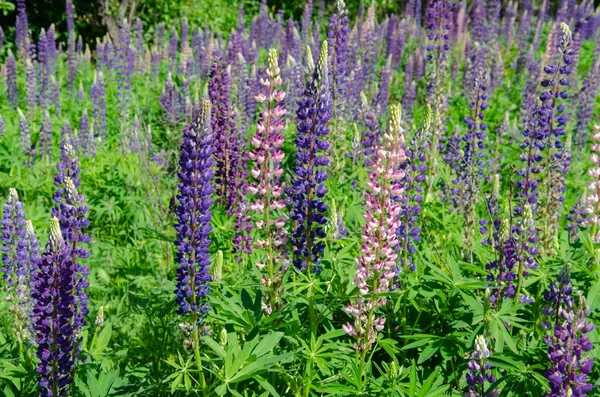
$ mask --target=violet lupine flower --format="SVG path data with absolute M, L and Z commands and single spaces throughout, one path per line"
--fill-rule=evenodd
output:
M 57 115 L 60 115 L 61 110 L 60 93 L 60 88 L 53 74 L 50 77 L 50 82 L 49 95 L 50 99 L 48 104 L 52 104 L 54 106 L 54 110 Z
M 35 122 L 36 111 L 37 107 L 37 73 L 35 65 L 28 59 L 26 61 L 26 98 L 27 114 L 31 122 Z
M 74 6 L 72 0 L 66 0 L 66 17 L 68 38 L 67 43 L 67 89 L 69 93 L 73 94 L 76 86 L 77 70 L 77 66 L 75 50 L 76 42 L 75 42 L 74 19 Z
M 213 62 L 211 67 L 210 78 L 208 89 L 209 98 L 212 105 L 211 126 L 215 140 L 215 161 L 216 165 L 215 176 L 215 188 L 218 197 L 218 201 L 227 208 L 231 208 L 236 195 L 234 190 L 231 187 L 231 182 L 229 172 L 233 168 L 231 162 L 233 156 L 239 157 L 237 151 L 238 147 L 231 147 L 231 143 L 235 143 L 235 135 L 237 135 L 235 123 L 231 118 L 232 114 L 230 111 L 230 82 L 228 73 L 222 59 L 218 57 Z
M 25 156 L 25 166 L 28 167 L 33 166 L 36 155 L 36 148 L 32 145 L 31 138 L 30 124 L 25 115 L 20 109 L 17 109 L 19 116 L 19 130 L 20 134 L 21 150 Z
M 308 40 L 310 33 L 312 13 L 313 13 L 313 0 L 307 0 L 305 4 L 301 20 L 301 31 L 302 35 L 301 36 L 302 48 L 306 48 L 308 44 Z
M 579 240 L 581 228 L 585 227 L 589 224 L 588 217 L 587 195 L 585 191 L 582 196 L 573 206 L 570 210 L 567 217 L 566 228 L 569 232 L 569 237 L 571 242 L 576 242 Z
M 369 159 L 375 152 L 381 143 L 381 127 L 377 116 L 370 105 L 368 100 L 364 92 L 361 92 L 361 102 L 359 110 L 357 114 L 357 119 L 360 136 L 361 147 L 360 150 L 366 164 L 369 164 Z
M 597 66 L 593 66 L 592 69 L 585 78 L 580 91 L 577 96 L 577 119 L 574 138 L 575 145 L 578 151 L 584 150 L 587 141 L 590 121 L 592 119 L 595 99 L 597 95 L 600 84 L 600 71 Z
M 13 289 L 21 279 L 29 276 L 29 270 L 28 265 L 25 261 L 26 257 L 25 250 L 25 229 L 26 223 L 24 205 L 19 199 L 16 189 L 10 188 L 6 203 L 3 205 L 1 237 L 2 243 L 2 271 L 6 289 Z
M 52 216 L 58 219 L 64 244 L 68 249 L 69 265 L 71 284 L 71 294 L 74 298 L 73 302 L 71 328 L 74 346 L 71 346 L 70 355 L 73 365 L 77 365 L 79 355 L 82 349 L 80 336 L 88 311 L 88 299 L 86 290 L 89 285 L 87 278 L 89 271 L 88 267 L 79 261 L 88 258 L 90 254 L 85 247 L 91 240 L 90 236 L 83 231 L 89 227 L 90 222 L 87 218 L 88 210 L 85 197 L 77 191 L 81 181 L 79 177 L 80 168 L 71 145 L 65 144 L 61 150 L 61 159 L 57 167 L 57 173 L 54 179 L 54 183 L 58 190 L 52 196 L 56 204 L 52 211 Z
M 134 29 L 134 40 L 133 38 L 135 48 L 137 53 L 141 56 L 141 53 L 142 55 L 144 50 L 143 33 L 143 24 L 140 18 L 136 18 L 135 21 L 133 29 Z
M 56 72 L 56 59 L 57 55 L 56 46 L 56 33 L 54 24 L 53 23 L 47 31 L 46 40 L 46 47 L 47 45 L 46 53 L 48 58 L 48 62 L 50 70 L 50 76 L 54 75 Z
M 61 138 L 60 143 L 61 151 L 65 144 L 69 143 L 67 144 L 73 145 L 72 138 L 72 129 L 70 124 L 68 120 L 64 119 L 62 127 L 61 125 Z
M 47 51 L 46 34 L 44 29 L 42 28 L 39 36 L 37 48 L 38 50 L 37 58 L 38 62 L 37 65 L 38 69 L 39 83 L 38 101 L 40 105 L 40 107 L 44 108 L 46 107 L 47 95 L 49 84 L 49 80 L 50 66 Z
M 428 37 L 429 43 L 426 48 L 427 52 L 426 58 L 429 62 L 427 92 L 427 97 L 432 109 L 432 125 L 429 133 L 432 135 L 428 156 L 428 171 L 430 179 L 437 171 L 437 163 L 435 159 L 438 157 L 439 146 L 441 139 L 445 134 L 446 104 L 446 96 L 444 92 L 445 77 L 447 73 L 447 54 L 449 50 L 449 43 L 453 20 L 454 10 L 453 3 L 447 0 L 438 0 L 430 3 L 427 9 L 426 18 L 426 26 L 429 32 Z M 411 109 L 414 102 L 413 97 L 416 97 L 411 82 L 408 86 L 406 78 L 410 76 L 405 76 L 405 93 L 408 97 L 406 107 Z M 418 51 L 415 55 L 414 65 L 411 71 L 414 76 L 414 80 L 418 79 L 421 74 L 418 63 L 420 59 Z
M 86 155 L 89 154 L 93 144 L 90 140 L 90 135 L 89 118 L 88 114 L 87 109 L 84 109 L 81 117 L 79 123 L 78 140 L 77 145 L 77 149 L 82 151 L 82 153 Z
M 212 167 L 213 165 L 214 141 L 211 129 L 211 103 L 205 99 L 200 113 L 191 124 L 183 128 L 183 137 L 180 148 L 180 166 L 178 187 L 179 191 L 177 197 L 179 204 L 176 209 L 177 223 L 176 227 L 177 235 L 177 248 L 176 261 L 179 265 L 177 272 L 176 300 L 179 306 L 178 313 L 183 315 L 192 314 L 193 318 L 193 325 L 196 330 L 202 326 L 202 319 L 210 309 L 205 300 L 206 295 L 210 292 L 210 275 L 209 234 L 212 228 L 210 224 L 213 186 L 211 182 L 213 175 Z
M 28 38 L 29 28 L 27 15 L 26 10 L 26 0 L 17 0 L 16 3 L 17 15 L 15 27 L 15 37 L 18 54 L 24 59 L 27 53 L 28 49 Z
M 40 122 L 40 133 L 39 137 L 40 149 L 40 157 L 50 159 L 52 154 L 52 122 L 48 110 L 45 110 L 42 118 Z
M 400 109 L 399 105 L 391 105 L 387 132 L 384 135 L 383 144 L 372 157 L 371 171 L 365 194 L 366 204 L 365 219 L 366 223 L 363 227 L 362 245 L 360 249 L 361 256 L 356 259 L 357 266 L 354 282 L 359 290 L 359 297 L 343 310 L 354 317 L 353 324 L 348 323 L 343 326 L 343 330 L 355 339 L 354 347 L 356 351 L 362 353 L 369 350 L 376 339 L 377 333 L 383 329 L 386 319 L 377 315 L 376 310 L 387 303 L 385 293 L 392 287 L 390 282 L 394 277 L 394 268 L 398 254 L 396 249 L 399 242 L 397 238 L 396 231 L 400 225 L 399 217 L 401 206 L 397 198 L 404 194 L 400 185 L 405 173 L 400 168 L 406 157 L 403 149 L 404 139 L 401 126 Z
M 588 375 L 591 371 L 593 366 L 593 358 L 583 354 L 593 349 L 593 345 L 588 335 L 594 328 L 594 323 L 585 319 L 590 315 L 591 311 L 583 295 L 578 291 L 576 300 L 573 294 L 573 288 L 571 284 L 569 267 L 565 267 L 560 271 L 556 281 L 551 283 L 549 291 L 544 294 L 544 299 L 549 304 L 542 309 L 542 313 L 549 317 L 542 324 L 543 329 L 552 332 L 544 337 L 544 342 L 548 347 L 548 358 L 551 362 L 551 366 L 545 373 L 550 385 L 551 392 L 545 395 L 549 397 L 578 396 L 586 396 L 593 388 L 592 384 L 588 382 Z
M 250 203 L 249 209 L 256 214 L 255 223 L 257 229 L 262 231 L 254 241 L 256 248 L 265 253 L 256 265 L 261 270 L 266 269 L 265 274 L 261 280 L 261 284 L 268 289 L 264 296 L 262 307 L 264 312 L 269 315 L 280 308 L 280 298 L 283 293 L 282 275 L 287 269 L 288 261 L 284 251 L 287 243 L 287 238 L 285 228 L 286 219 L 280 212 L 286 207 L 283 198 L 284 189 L 280 178 L 283 173 L 281 166 L 284 154 L 281 148 L 285 139 L 282 132 L 285 126 L 284 116 L 286 111 L 283 105 L 286 93 L 277 89 L 282 83 L 278 61 L 277 49 L 269 49 L 266 67 L 264 71 L 266 77 L 260 78 L 260 85 L 264 88 L 254 97 L 258 104 L 266 102 L 266 107 L 261 113 L 256 133 L 251 140 L 252 149 L 249 154 L 249 158 L 254 162 L 251 172 L 252 177 L 255 182 L 250 183 L 248 190 L 249 194 L 254 196 Z
M 30 221 L 25 220 L 24 204 L 19 201 L 16 190 L 11 187 L 6 203 L 3 208 L 1 235 L 2 245 L 2 264 L 3 278 L 6 283 L 5 288 L 8 292 L 7 299 L 10 303 L 9 312 L 14 315 L 13 329 L 19 343 L 28 342 L 31 338 L 31 320 L 32 300 L 30 295 L 31 281 L 31 276 L 39 261 L 39 249 L 37 240 Z
M 465 395 L 467 397 L 487 397 L 485 385 L 486 381 L 491 384 L 495 382 L 495 378 L 490 371 L 491 367 L 487 359 L 490 357 L 490 351 L 488 348 L 484 335 L 478 335 L 475 340 L 475 344 L 473 358 L 469 362 L 467 366 L 469 370 L 466 376 L 466 380 L 468 385 Z
M 4 119 L 2 115 L 0 115 L 0 136 L 4 134 L 6 129 L 6 127 Z
M 344 103 L 344 97 L 347 91 L 346 82 L 348 70 L 348 39 L 350 31 L 348 13 L 345 4 L 343 0 L 336 0 L 336 11 L 329 19 L 327 37 L 329 45 L 329 49 L 331 92 L 333 103 L 334 118 L 345 116 Z
M 168 43 L 168 50 L 169 70 L 173 70 L 173 67 L 176 65 L 178 49 L 178 37 L 177 32 L 174 26 L 171 29 L 170 35 Z
M 102 70 L 98 72 L 94 74 L 94 78 L 93 83 L 90 89 L 90 95 L 93 105 L 94 131 L 102 140 L 106 139 L 106 92 Z
M 64 396 L 69 394 L 69 390 L 76 367 L 76 347 L 77 332 L 74 328 L 75 314 L 79 308 L 74 294 L 75 280 L 70 246 L 65 242 L 58 218 L 53 217 L 51 221 L 49 241 L 38 265 L 32 276 L 33 319 L 36 336 L 37 356 L 40 361 L 37 370 L 40 389 L 40 396 Z
M 386 114 L 389 98 L 389 89 L 391 74 L 391 65 L 392 59 L 389 55 L 384 66 L 381 68 L 379 77 L 377 94 L 374 99 L 374 106 L 380 114 Z
M 561 57 L 558 65 L 548 65 L 543 69 L 547 76 L 541 83 L 544 90 L 540 95 L 541 106 L 538 112 L 539 114 L 538 128 L 536 133 L 544 138 L 547 151 L 545 168 L 546 176 L 544 183 L 545 196 L 537 214 L 543 221 L 541 241 L 545 249 L 550 251 L 553 237 L 558 230 L 558 222 L 563 204 L 566 187 L 565 175 L 568 171 L 569 165 L 565 164 L 566 156 L 570 156 L 564 141 L 565 127 L 568 119 L 565 110 L 565 105 L 559 101 L 568 98 L 567 88 L 570 83 L 570 77 L 573 61 L 571 44 L 572 40 L 569 27 L 564 22 L 561 26 L 562 36 L 558 51 Z
M 294 221 L 294 229 L 292 237 L 292 244 L 294 248 L 294 264 L 297 269 L 308 272 L 313 271 L 318 272 L 325 245 L 323 240 L 326 236 L 325 225 L 327 221 L 325 215 L 327 208 L 324 198 L 328 190 L 325 185 L 328 176 L 325 167 L 330 163 L 326 153 L 330 146 L 326 138 L 330 131 L 327 125 L 331 117 L 332 102 L 329 87 L 328 64 L 328 42 L 323 40 L 318 61 L 311 80 L 307 82 L 302 98 L 298 102 L 297 118 L 298 116 L 297 133 L 295 141 L 297 148 L 295 174 L 288 192 L 289 201 L 293 207 L 290 211 L 290 219 Z
M 588 171 L 588 173 L 592 179 L 592 181 L 588 183 L 587 188 L 590 192 L 585 200 L 586 204 L 586 213 L 588 214 L 588 218 L 586 224 L 592 224 L 592 229 L 590 233 L 592 240 L 596 243 L 600 243 L 600 229 L 598 228 L 600 225 L 600 147 L 600 126 L 595 125 L 590 146 L 592 153 L 590 159 L 592 166 Z
M 9 48 L 6 64 L 6 73 L 7 99 L 9 104 L 13 109 L 17 109 L 18 105 L 18 96 L 17 73 L 17 69 L 16 60 L 13 55 L 11 50 Z
M 398 198 L 401 204 L 400 225 L 396 231 L 399 242 L 398 247 L 400 251 L 399 265 L 395 270 L 396 274 L 408 270 L 413 271 L 417 268 L 413 262 L 413 256 L 416 252 L 415 244 L 419 243 L 421 239 L 421 230 L 420 225 L 423 197 L 427 171 L 425 135 L 431 125 L 432 114 L 431 107 L 427 105 L 423 124 L 410 140 L 409 145 L 404 145 L 406 160 L 400 167 L 406 174 L 400 184 L 404 193 Z
M 170 72 L 168 72 L 167 77 L 165 81 L 165 86 L 160 96 L 159 101 L 165 111 L 167 115 L 167 121 L 172 124 L 177 124 L 180 118 L 180 112 L 181 108 L 180 99 L 180 95 L 178 90 L 173 80 Z

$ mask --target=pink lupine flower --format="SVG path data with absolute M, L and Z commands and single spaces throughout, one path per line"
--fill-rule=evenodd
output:
M 390 282 L 395 276 L 393 269 L 398 255 L 397 248 L 399 243 L 395 232 L 400 225 L 399 216 L 401 210 L 399 197 L 404 193 L 400 183 L 405 174 L 399 167 L 407 159 L 402 148 L 404 141 L 402 133 L 399 105 L 391 105 L 390 110 L 390 119 L 387 131 L 383 140 L 384 144 L 376 149 L 371 164 L 372 169 L 365 194 L 366 203 L 365 224 L 363 228 L 362 245 L 360 249 L 361 254 L 356 260 L 357 266 L 354 282 L 359 290 L 360 296 L 344 310 L 354 317 L 354 324 L 349 323 L 343 326 L 344 331 L 355 338 L 354 348 L 361 353 L 368 351 L 376 339 L 377 333 L 384 328 L 385 318 L 378 316 L 375 310 L 386 303 L 386 298 L 381 295 L 390 289 Z
M 281 133 L 285 126 L 284 116 L 286 112 L 283 102 L 286 93 L 277 89 L 282 83 L 278 61 L 278 55 L 276 49 L 271 49 L 268 54 L 266 76 L 260 79 L 260 84 L 266 92 L 257 94 L 255 98 L 257 103 L 266 103 L 266 108 L 262 110 L 261 117 L 257 124 L 256 134 L 251 139 L 252 149 L 248 157 L 255 163 L 250 173 L 255 181 L 249 184 L 248 191 L 253 197 L 249 207 L 257 216 L 254 224 L 261 235 L 255 239 L 254 244 L 257 249 L 264 251 L 264 256 L 256 265 L 259 270 L 265 270 L 261 283 L 268 291 L 264 294 L 263 309 L 268 316 L 280 306 L 280 297 L 283 292 L 281 275 L 287 268 L 287 258 L 285 252 L 287 241 L 286 232 L 284 228 L 286 218 L 282 216 L 281 211 L 285 206 L 282 195 L 284 190 L 280 180 L 283 170 L 280 166 L 285 154 L 280 149 L 285 139 Z

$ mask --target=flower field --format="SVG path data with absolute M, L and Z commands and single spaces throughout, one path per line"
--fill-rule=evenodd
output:
M 31 28 L 27 12 L 42 2 L 16 0 L 13 25 L 0 27 L 0 192 L 2 202 L 0 308 L 0 396 L 91 397 L 120 396 L 399 396 L 403 397 L 600 396 L 600 288 L 600 13 L 593 1 L 407 0 L 399 13 L 390 13 L 382 0 L 352 8 L 343 1 L 306 1 L 300 19 L 263 1 L 240 7 L 236 25 L 230 32 L 198 25 L 184 17 L 172 23 L 144 24 L 140 18 L 120 19 L 101 39 L 82 37 L 77 31 L 82 21 L 72 0 L 65 1 L 64 23 Z

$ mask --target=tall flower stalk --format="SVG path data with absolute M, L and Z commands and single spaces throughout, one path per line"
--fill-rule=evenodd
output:
M 280 308 L 280 298 L 283 292 L 283 282 L 282 277 L 287 268 L 288 262 L 285 251 L 287 236 L 284 227 L 287 219 L 281 214 L 281 210 L 285 208 L 283 197 L 284 190 L 280 178 L 283 172 L 281 165 L 284 155 L 281 149 L 284 139 L 282 132 L 285 126 L 284 116 L 286 112 L 283 102 L 286 93 L 278 89 L 282 84 L 278 62 L 277 50 L 270 48 L 267 60 L 267 65 L 265 72 L 266 77 L 260 79 L 260 84 L 265 92 L 256 95 L 255 99 L 258 104 L 266 103 L 266 107 L 262 110 L 255 135 L 251 140 L 252 149 L 249 156 L 254 163 L 251 174 L 254 181 L 248 186 L 248 192 L 254 196 L 250 204 L 250 210 L 256 214 L 255 224 L 257 229 L 262 231 L 255 240 L 255 246 L 264 252 L 264 256 L 259 261 L 256 266 L 265 273 L 260 282 L 268 290 L 264 296 L 263 307 L 264 312 L 269 315 Z
M 183 137 L 180 148 L 178 196 L 179 204 L 175 212 L 177 219 L 176 229 L 177 233 L 177 248 L 176 261 L 179 265 L 176 281 L 176 300 L 179 306 L 178 313 L 190 317 L 192 322 L 190 326 L 197 367 L 200 372 L 201 386 L 205 387 L 199 348 L 203 319 L 210 308 L 205 297 L 210 293 L 210 273 L 209 234 L 212 228 L 210 222 L 212 216 L 211 207 L 213 203 L 211 196 L 214 189 L 212 182 L 213 173 L 212 168 L 213 164 L 214 142 L 211 127 L 211 102 L 205 99 L 200 113 L 194 121 L 183 129 Z
M 61 160 L 57 167 L 57 174 L 54 179 L 54 183 L 58 190 L 52 195 L 56 205 L 52 210 L 52 217 L 58 219 L 64 244 L 68 250 L 68 261 L 71 293 L 73 297 L 72 317 L 70 323 L 73 334 L 73 345 L 70 354 L 73 365 L 72 371 L 75 370 L 82 347 L 82 340 L 81 335 L 82 329 L 86 322 L 88 299 L 86 291 L 89 284 L 87 278 L 89 268 L 80 261 L 89 257 L 90 253 L 85 247 L 91 240 L 90 236 L 84 231 L 89 227 L 90 222 L 87 218 L 88 210 L 85 197 L 77 191 L 81 183 L 79 162 L 70 144 L 64 144 L 61 153 Z
M 297 150 L 296 155 L 296 169 L 289 192 L 289 199 L 293 207 L 290 213 L 290 219 L 294 221 L 294 230 L 292 238 L 292 243 L 294 247 L 294 264 L 297 269 L 308 272 L 314 271 L 319 272 L 320 259 L 325 247 L 323 240 L 326 236 L 325 225 L 327 221 L 324 215 L 328 208 L 323 198 L 327 192 L 325 185 L 328 176 L 325 169 L 329 162 L 326 152 L 329 148 L 329 143 L 326 138 L 329 133 L 328 122 L 331 117 L 331 109 L 332 105 L 329 87 L 327 41 L 323 41 L 321 48 L 319 58 L 311 79 L 307 83 L 297 111 L 298 119 L 296 141 Z
M 364 216 L 366 223 L 363 227 L 362 245 L 360 249 L 360 255 L 356 260 L 357 265 L 354 282 L 359 291 L 359 297 L 343 310 L 354 317 L 353 324 L 348 323 L 343 326 L 343 330 L 355 339 L 354 346 L 357 353 L 357 363 L 362 377 L 364 369 L 366 357 L 377 337 L 377 333 L 384 329 L 385 319 L 377 314 L 376 310 L 386 304 L 385 293 L 390 289 L 391 281 L 395 277 L 394 270 L 398 254 L 397 247 L 399 243 L 396 231 L 400 225 L 401 204 L 398 199 L 403 193 L 401 183 L 406 173 L 400 168 L 406 157 L 403 149 L 404 139 L 401 124 L 400 105 L 390 105 L 388 128 L 384 136 L 383 143 L 373 155 L 370 174 L 365 194 L 366 204 L 366 211 Z
M 568 99 L 567 87 L 570 83 L 570 76 L 574 60 L 573 56 L 571 31 L 566 24 L 561 23 L 562 38 L 557 49 L 560 56 L 560 60 L 557 65 L 550 64 L 545 67 L 546 78 L 542 80 L 541 84 L 545 89 L 540 95 L 541 106 L 538 112 L 539 118 L 537 134 L 543 136 L 545 140 L 546 156 L 543 200 L 537 214 L 541 219 L 543 223 L 541 239 L 542 245 L 547 252 L 551 251 L 552 241 L 559 227 L 558 222 L 563 203 L 566 186 L 565 176 L 569 168 L 564 162 L 565 157 L 571 154 L 566 152 L 567 146 L 564 141 L 565 127 L 568 119 L 565 113 L 565 105 L 559 101 Z

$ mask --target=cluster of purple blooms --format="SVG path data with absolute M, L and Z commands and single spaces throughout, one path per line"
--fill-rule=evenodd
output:
M 294 264 L 298 269 L 318 272 L 321 256 L 325 247 L 323 240 L 326 236 L 325 225 L 327 221 L 325 214 L 328 208 L 324 198 L 327 192 L 325 185 L 328 176 L 325 168 L 330 163 L 326 153 L 329 148 L 329 144 L 326 138 L 329 133 L 328 122 L 331 117 L 332 103 L 329 86 L 328 63 L 328 42 L 324 41 L 321 47 L 321 51 L 311 79 L 307 81 L 304 93 L 298 103 L 296 145 L 297 149 L 295 174 L 288 192 L 288 199 L 292 206 L 290 217 L 295 226 L 292 235 L 292 244 L 294 248 Z
M 569 267 L 564 267 L 559 273 L 555 282 L 551 283 L 549 290 L 543 296 L 547 304 L 541 311 L 548 317 L 542 324 L 543 328 L 550 333 L 543 339 L 548 347 L 548 357 L 552 366 L 547 370 L 546 375 L 550 383 L 551 392 L 546 394 L 547 397 L 576 396 L 584 396 L 594 388 L 588 381 L 588 376 L 593 368 L 594 359 L 584 354 L 594 347 L 588 335 L 594 328 L 594 323 L 586 319 L 591 312 L 582 293 L 577 293 L 575 297 L 571 283 Z

